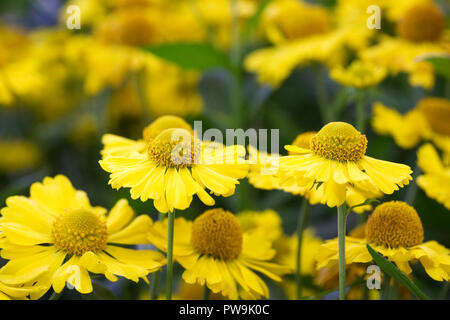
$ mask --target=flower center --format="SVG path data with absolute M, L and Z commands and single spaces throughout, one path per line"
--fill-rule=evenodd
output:
M 190 131 L 192 130 L 191 126 L 183 119 L 177 116 L 169 115 L 159 117 L 149 125 L 143 130 L 143 137 L 145 141 L 149 141 L 153 139 L 163 131 L 167 129 L 175 128 L 179 128 L 184 129 Z
M 356 161 L 362 158 L 365 154 L 367 146 L 367 141 L 366 137 L 349 124 L 344 122 L 331 122 L 324 126 L 311 140 L 310 149 L 317 155 L 328 159 L 340 161 Z
M 278 22 L 283 32 L 288 39 L 297 39 L 309 36 L 311 35 L 324 33 L 330 31 L 330 20 L 328 11 L 326 9 L 319 6 L 309 5 L 301 5 L 298 3 L 292 2 L 282 8 L 278 17 Z
M 445 135 L 450 136 L 450 125 L 449 127 L 450 119 L 450 101 L 446 99 L 442 98 L 425 98 L 419 102 L 417 107 L 424 115 L 431 128 L 436 132 Z
M 189 130 L 178 128 L 171 128 L 163 131 L 152 140 L 150 142 L 149 140 L 148 153 L 149 158 L 154 161 L 157 165 L 172 168 L 181 168 L 190 166 L 194 164 L 200 155 L 201 151 L 201 143 Z
M 307 149 L 311 148 L 310 147 L 312 138 L 318 133 L 314 131 L 308 131 L 310 132 L 305 132 L 301 134 L 298 135 L 292 143 L 292 145 L 302 148 Z
M 142 8 L 129 8 L 125 10 L 119 10 L 112 14 L 104 23 L 100 24 L 96 31 L 98 38 L 106 43 L 109 42 L 133 46 L 139 46 L 157 43 L 161 38 L 160 32 L 158 30 L 158 21 L 155 15 L 152 15 L 150 9 Z
M 415 6 L 406 11 L 405 15 L 400 20 L 397 25 L 397 34 L 401 37 L 408 40 L 417 42 L 428 41 L 434 41 L 439 39 L 445 28 L 445 19 L 443 14 L 436 5 L 429 3 L 423 3 Z
M 76 255 L 80 256 L 89 251 L 96 253 L 100 252 L 106 247 L 107 241 L 107 229 L 104 217 L 100 216 L 94 212 L 86 209 L 75 209 L 62 214 L 57 217 L 53 225 L 52 232 L 52 237 L 55 247 L 71 255 Z
M 417 245 L 423 242 L 424 233 L 421 221 L 415 209 L 404 202 L 400 201 L 390 201 L 377 206 L 368 220 L 366 227 L 366 237 L 368 242 L 377 245 L 383 245 L 391 248 L 402 247 L 409 247 Z
M 219 259 L 226 260 L 230 260 L 238 258 L 242 251 L 243 235 L 242 229 L 238 219 L 231 213 L 222 209 L 212 209 L 205 212 L 195 219 L 192 228 L 191 243 L 197 250 L 203 254 L 212 256 Z

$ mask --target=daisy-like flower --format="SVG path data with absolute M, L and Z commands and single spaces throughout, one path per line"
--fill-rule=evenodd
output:
M 409 264 L 419 261 L 423 266 L 430 277 L 437 281 L 448 281 L 450 277 L 450 250 L 435 241 L 424 242 L 424 233 L 422 223 L 415 209 L 402 201 L 390 201 L 377 206 L 368 220 L 364 238 L 346 237 L 346 248 L 345 253 L 347 264 L 360 263 L 370 263 L 372 258 L 365 245 L 370 244 L 373 249 L 394 263 L 404 274 L 411 274 L 412 270 Z M 338 264 L 338 243 L 337 238 L 326 242 L 322 245 L 317 256 L 317 268 L 330 267 Z
M 374 105 L 372 125 L 375 131 L 380 134 L 390 134 L 394 139 L 396 144 L 402 148 L 409 149 L 414 147 L 420 142 L 424 140 L 431 140 L 441 149 L 450 156 L 450 130 L 448 124 L 450 121 L 450 100 L 444 98 L 434 97 L 429 97 L 420 100 L 414 108 L 403 115 L 394 109 L 386 106 L 379 102 Z
M 388 19 L 396 23 L 397 38 L 387 36 L 381 37 L 379 43 L 360 52 L 360 58 L 365 61 L 384 67 L 393 75 L 397 74 L 401 72 L 409 74 L 409 81 L 412 85 L 430 88 L 434 86 L 434 68 L 428 61 L 421 61 L 420 56 L 431 54 L 448 54 L 450 49 L 448 45 L 449 41 L 449 33 L 445 26 L 445 17 L 439 7 L 431 1 L 414 0 L 410 1 L 387 1 L 384 4 L 387 14 Z
M 385 79 L 387 72 L 385 68 L 367 63 L 358 60 L 351 63 L 348 67 L 338 66 L 333 68 L 330 72 L 330 77 L 337 82 L 345 86 L 354 87 L 360 89 L 370 87 L 376 85 Z
M 210 206 L 214 205 L 215 201 L 204 189 L 208 188 L 214 195 L 231 196 L 235 191 L 235 186 L 239 183 L 238 179 L 246 177 L 248 170 L 248 165 L 244 159 L 246 148 L 238 146 L 226 146 L 216 143 L 203 142 L 198 139 L 189 125 L 183 119 L 173 116 L 158 118 L 143 131 L 143 138 L 137 141 L 110 134 L 103 135 L 104 148 L 101 153 L 103 158 L 99 163 L 104 170 L 111 173 L 109 183 L 115 190 L 122 187 L 130 188 L 131 197 L 143 201 L 153 199 L 156 209 L 163 213 L 176 209 L 183 210 L 189 207 L 195 194 L 202 202 Z
M 212 209 L 203 213 L 193 221 L 188 221 L 181 217 L 175 220 L 174 251 L 174 259 L 180 263 L 185 269 L 182 277 L 187 283 L 205 285 L 214 293 L 220 292 L 231 299 L 237 299 L 241 296 L 256 299 L 269 296 L 268 288 L 264 282 L 254 271 L 259 272 L 276 281 L 281 281 L 280 275 L 288 272 L 287 268 L 269 261 L 275 256 L 271 241 L 257 232 L 243 232 L 240 222 L 232 213 L 219 209 Z M 167 220 L 155 223 L 149 236 L 150 241 L 163 251 L 167 251 Z
M 418 164 L 424 173 L 417 178 L 417 185 L 424 190 L 428 197 L 434 199 L 445 206 L 446 208 L 450 210 L 450 166 L 443 163 L 434 147 L 430 144 L 426 144 L 419 149 L 417 154 L 418 158 Z
M 119 276 L 138 282 L 140 278 L 147 282 L 146 274 L 160 269 L 165 263 L 165 257 L 161 253 L 151 250 L 136 250 L 123 247 L 124 245 L 147 244 L 148 240 L 146 234 L 151 227 L 152 221 L 147 215 L 141 215 L 135 218 L 133 210 L 124 199 L 118 201 L 108 214 L 106 208 L 92 207 L 85 192 L 76 190 L 65 176 L 59 175 L 53 178 L 47 177 L 41 182 L 34 183 L 30 189 L 30 196 L 11 196 L 6 201 L 6 207 L 1 210 L 2 217 L 0 227 L 4 238 L 0 243 L 2 258 L 9 260 L 0 272 L 0 279 L 4 275 L 13 275 L 18 279 L 25 279 L 46 269 L 46 271 L 33 279 L 36 285 L 46 289 L 31 294 L 30 298 L 40 298 L 52 285 L 55 292 L 61 292 L 67 281 L 80 293 L 87 294 L 93 290 L 89 272 L 105 275 L 108 280 L 117 281 Z
M 324 203 L 324 185 L 320 184 L 312 188 L 304 184 L 299 177 L 299 171 L 296 176 L 283 173 L 283 171 L 279 172 L 279 155 L 268 154 L 264 152 L 259 152 L 257 149 L 249 147 L 249 151 L 251 164 L 248 176 L 250 183 L 255 187 L 260 189 L 269 190 L 278 189 L 296 195 L 300 195 L 308 199 L 308 202 L 312 205 Z M 357 214 L 372 209 L 371 205 L 357 206 L 366 200 L 380 197 L 383 193 L 372 190 L 364 190 L 353 185 L 349 185 L 346 195 L 346 202 L 348 206 L 352 207 Z M 309 131 L 298 135 L 292 143 L 292 146 L 298 147 L 304 149 L 309 149 L 311 141 L 317 132 Z M 296 155 L 296 153 L 289 150 L 289 155 Z
M 412 181 L 410 166 L 375 159 L 365 155 L 368 140 L 350 124 L 342 122 L 331 122 L 323 127 L 312 139 L 309 148 L 302 148 L 290 145 L 284 147 L 293 154 L 280 158 L 280 177 L 286 181 L 290 181 L 309 190 L 319 187 L 324 189 L 320 202 L 331 207 L 340 206 L 354 193 L 360 203 L 369 198 L 375 197 L 381 193 L 390 194 Z

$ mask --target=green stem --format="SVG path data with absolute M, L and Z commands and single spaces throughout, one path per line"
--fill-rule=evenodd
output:
M 297 288 L 296 295 L 298 301 L 301 297 L 301 289 L 302 285 L 301 280 L 301 257 L 303 234 L 305 227 L 309 210 L 309 203 L 307 199 L 303 198 L 301 207 L 298 218 L 297 229 L 297 235 L 298 239 L 296 257 L 296 284 Z
M 365 115 L 365 96 L 366 96 L 364 92 L 360 91 L 358 94 L 358 97 L 356 105 L 356 129 L 362 133 L 364 133 L 365 129 L 366 118 Z
M 241 43 L 240 32 L 239 19 L 238 4 L 237 0 L 230 0 L 230 7 L 232 18 L 231 35 L 232 33 L 232 46 L 230 56 L 230 60 L 232 68 L 232 76 L 230 97 L 231 107 L 234 117 L 234 126 L 237 128 L 243 127 L 245 116 L 244 118 L 243 112 L 241 94 L 242 96 L 241 87 L 242 83 L 241 74 Z
M 345 203 L 337 208 L 338 220 L 338 239 L 339 261 L 339 300 L 345 300 L 346 275 L 345 247 L 346 223 L 346 207 Z
M 323 70 L 322 70 L 321 66 L 314 66 L 313 71 L 315 82 L 315 91 L 317 98 L 319 109 L 321 115 L 322 121 L 325 124 L 331 121 L 331 117 L 329 105 L 328 97 L 326 89 L 326 80 L 323 74 Z
M 445 300 L 447 296 L 448 290 L 449 292 L 450 283 L 446 281 L 443 285 L 443 286 L 439 295 L 439 300 Z
M 48 300 L 59 300 L 62 295 L 64 288 L 62 291 L 58 293 L 54 291 L 51 296 L 50 296 Z
M 173 271 L 173 249 L 174 227 L 174 220 L 175 212 L 169 211 L 168 214 L 168 231 L 167 254 L 167 268 L 166 291 L 166 299 L 171 301 L 172 297 L 172 293 Z
M 148 125 L 151 121 L 150 109 L 148 96 L 147 93 L 147 88 L 146 84 L 147 78 L 147 74 L 145 70 L 140 70 L 142 71 L 137 72 L 135 76 L 136 78 L 136 88 L 139 99 L 144 122 L 144 126 Z
M 421 171 L 417 164 L 413 170 L 413 179 L 410 183 L 407 189 L 407 191 L 405 197 L 405 202 L 412 206 L 414 205 L 414 203 L 418 188 L 416 181 L 416 177 L 420 174 Z
M 383 276 L 383 280 L 381 293 L 380 298 L 382 300 L 390 300 L 390 281 L 391 277 L 389 275 L 385 274 Z
M 155 271 L 151 276 L 150 289 L 150 300 L 156 300 L 158 296 L 158 292 L 159 276 L 159 271 Z
M 210 292 L 209 288 L 207 287 L 206 282 L 203 289 L 202 300 L 208 300 Z

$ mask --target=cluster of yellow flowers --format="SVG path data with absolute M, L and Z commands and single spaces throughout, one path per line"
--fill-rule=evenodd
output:
M 59 26 L 27 31 L 0 24 L 0 113 L 29 111 L 38 124 L 67 123 L 67 138 L 76 144 L 90 141 L 95 134 L 103 145 L 98 164 L 108 175 L 111 189 L 128 189 L 132 201 L 152 202 L 160 218 L 154 222 L 148 213 L 136 214 L 129 200 L 122 198 L 110 209 L 92 205 L 86 192 L 76 189 L 68 177 L 60 174 L 31 184 L 28 195 L 9 196 L 0 212 L 0 256 L 7 262 L 0 270 L 0 299 L 39 299 L 51 293 L 59 294 L 67 287 L 83 294 L 94 292 L 93 277 L 99 274 L 113 283 L 122 277 L 135 282 L 157 282 L 157 273 L 166 268 L 165 299 L 191 299 L 209 295 L 209 299 L 255 299 L 270 298 L 268 282 L 276 282 L 289 299 L 314 298 L 324 289 L 339 289 L 339 298 L 361 298 L 362 290 L 345 289 L 357 278 L 365 278 L 367 266 L 374 262 L 368 244 L 410 278 L 413 271 L 410 265 L 420 262 L 427 274 L 436 281 L 450 281 L 450 250 L 433 240 L 426 241 L 421 219 L 411 201 L 387 201 L 375 206 L 386 195 L 391 195 L 412 182 L 417 184 L 428 196 L 450 210 L 450 99 L 436 96 L 425 96 L 405 115 L 377 100 L 373 105 L 372 128 L 378 134 L 392 136 L 396 144 L 403 149 L 417 148 L 416 177 L 408 165 L 377 159 L 366 154 L 369 142 L 365 134 L 364 102 L 357 107 L 356 126 L 323 116 L 324 125 L 308 132 L 300 132 L 291 143 L 285 146 L 286 154 L 269 154 L 254 147 L 203 140 L 186 120 L 201 114 L 205 105 L 198 88 L 202 79 L 202 71 L 187 69 L 142 49 L 166 44 L 201 43 L 210 45 L 219 52 L 237 50 L 237 67 L 255 74 L 259 82 L 276 89 L 297 69 L 309 66 L 325 68 L 331 80 L 364 98 L 365 91 L 400 73 L 406 73 L 411 86 L 432 90 L 436 81 L 435 70 L 427 56 L 450 56 L 450 34 L 442 11 L 432 0 L 337 0 L 334 9 L 300 0 L 182 0 L 71 0 L 61 9 Z M 275 210 L 231 212 L 216 205 L 216 198 L 234 196 L 242 178 L 259 190 L 280 190 L 303 198 L 296 234 L 285 234 L 281 217 Z M 39 166 L 45 154 L 31 138 L 0 138 L 0 173 L 12 174 Z M 317 236 L 314 229 L 305 227 L 309 206 L 318 204 L 337 209 L 337 238 L 324 241 Z M 72 5 L 82 8 L 82 32 L 66 30 L 66 8 Z M 367 7 L 380 8 L 383 20 L 393 30 L 368 28 Z M 363 216 L 370 211 L 369 219 L 347 234 L 346 217 L 351 211 Z M 132 135 L 138 132 L 140 139 L 133 139 L 114 134 L 124 120 L 131 121 Z M 210 207 L 191 220 L 182 215 L 198 198 L 200 206 Z M 173 265 L 176 261 L 182 268 L 182 280 L 178 291 L 173 295 Z M 251 37 L 257 43 L 267 43 L 243 56 L 239 46 Z M 230 70 L 231 78 L 238 77 L 241 70 Z M 312 278 L 312 286 L 303 286 L 305 278 Z M 249 26 L 257 17 L 259 22 L 252 31 Z
M 157 210 L 169 214 L 169 218 L 154 222 L 145 214 L 136 216 L 126 199 L 119 200 L 111 210 L 92 206 L 86 193 L 75 189 L 65 176 L 48 177 L 32 185 L 29 196 L 11 196 L 1 211 L 1 256 L 9 261 L 0 270 L 0 288 L 3 298 L 40 298 L 52 287 L 56 293 L 61 292 L 67 283 L 81 293 L 90 293 L 93 289 L 89 273 L 102 274 L 110 281 L 115 281 L 121 276 L 136 282 L 147 279 L 148 274 L 159 270 L 172 259 L 184 268 L 183 279 L 186 284 L 205 286 L 221 298 L 235 299 L 239 298 L 256 299 L 269 296 L 268 286 L 254 271 L 280 283 L 283 275 L 294 273 L 298 235 L 286 236 L 283 232 L 279 215 L 273 209 L 262 212 L 245 211 L 236 215 L 220 208 L 209 209 L 192 221 L 181 216 L 174 219 L 173 211 L 189 208 L 195 194 L 205 205 L 212 206 L 216 203 L 211 195 L 228 197 L 233 194 L 240 178 L 251 177 L 250 182 L 303 195 L 313 203 L 318 201 L 331 207 L 346 203 L 357 204 L 374 195 L 390 194 L 411 181 L 411 171 L 408 166 L 375 159 L 365 155 L 367 139 L 349 124 L 341 122 L 328 123 L 319 132 L 295 139 L 297 144 L 309 139 L 309 146 L 285 146 L 292 154 L 280 157 L 280 171 L 270 176 L 269 185 L 257 178 L 262 166 L 245 159 L 246 150 L 240 146 L 224 146 L 216 142 L 200 141 L 188 123 L 175 116 L 162 116 L 145 128 L 142 139 L 137 141 L 110 134 L 104 135 L 101 165 L 109 174 L 112 188 L 130 188 L 131 197 L 143 201 L 152 199 Z M 415 209 L 403 202 L 393 201 L 377 206 L 366 225 L 364 235 L 347 238 L 347 263 L 369 263 L 372 259 L 365 246 L 368 242 L 406 273 L 411 273 L 409 262 L 419 260 L 433 279 L 441 281 L 450 279 L 450 251 L 434 241 L 423 242 L 423 227 Z M 330 283 L 333 278 L 333 267 L 338 261 L 337 239 L 322 243 L 311 230 L 301 234 L 305 249 L 301 251 L 302 274 L 317 276 L 317 283 Z M 426 162 L 422 165 L 427 174 L 418 182 L 425 187 L 434 182 L 434 175 L 444 170 L 432 148 L 428 144 L 423 152 L 437 164 Z M 166 258 L 161 252 L 149 249 L 139 250 L 125 247 L 138 244 L 152 244 L 171 255 Z M 188 142 L 172 139 L 176 133 L 188 135 Z M 288 280 L 282 283 L 288 295 L 294 297 Z M 173 149 L 180 142 L 183 149 Z

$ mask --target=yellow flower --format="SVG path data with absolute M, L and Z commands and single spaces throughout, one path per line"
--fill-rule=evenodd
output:
M 450 166 L 446 165 L 441 161 L 437 152 L 431 144 L 426 144 L 419 148 L 417 155 L 418 157 L 418 164 L 424 173 L 417 178 L 417 184 L 424 190 L 428 197 L 434 199 L 445 206 L 446 208 L 450 210 Z
M 407 149 L 415 147 L 420 141 L 430 139 L 447 154 L 450 154 L 450 132 L 448 124 L 450 120 L 450 101 L 444 98 L 428 97 L 419 101 L 415 107 L 404 115 L 402 115 L 394 109 L 390 109 L 380 103 L 375 104 L 373 110 L 373 117 L 372 124 L 375 131 L 380 134 L 388 134 L 392 135 L 396 143 L 401 147 Z
M 68 281 L 77 291 L 84 294 L 92 292 L 92 285 L 89 272 L 105 275 L 108 280 L 117 281 L 119 276 L 138 282 L 140 278 L 147 282 L 147 274 L 161 268 L 165 263 L 165 257 L 157 251 L 128 249 L 122 245 L 148 244 L 147 234 L 153 222 L 146 214 L 133 218 L 134 212 L 125 199 L 120 200 L 106 216 L 107 210 L 101 207 L 92 207 L 85 192 L 74 189 L 70 181 L 65 176 L 59 175 L 53 178 L 47 177 L 42 182 L 34 183 L 30 189 L 30 197 L 18 196 L 9 197 L 6 201 L 6 207 L 1 210 L 2 217 L 0 227 L 5 239 L 0 244 L 2 258 L 9 260 L 0 272 L 0 279 L 2 274 L 13 275 L 19 279 L 28 277 L 34 273 L 40 273 L 44 267 L 46 272 L 36 277 L 33 281 L 45 290 L 31 293 L 31 299 L 40 298 L 52 285 L 55 292 L 61 292 Z
M 387 74 L 387 72 L 385 68 L 373 65 L 360 61 L 354 61 L 346 68 L 339 66 L 333 68 L 330 72 L 330 77 L 337 82 L 343 85 L 348 86 L 359 88 L 364 88 L 374 86 L 383 81 Z
M 268 239 L 274 241 L 278 239 L 282 236 L 283 232 L 281 225 L 281 219 L 277 212 L 271 209 L 268 209 L 260 212 L 258 211 L 246 211 L 240 212 L 236 215 L 240 222 L 243 232 L 248 233 L 254 233 L 252 232 L 260 233 Z
M 272 1 L 266 11 L 267 17 L 263 20 L 269 39 L 274 42 L 276 46 L 257 50 L 248 55 L 245 61 L 245 67 L 248 71 L 257 73 L 259 81 L 277 87 L 288 77 L 295 68 L 303 66 L 312 62 L 318 62 L 330 66 L 341 65 L 347 60 L 347 48 L 358 50 L 368 45 L 368 40 L 373 36 L 374 32 L 366 27 L 366 8 L 374 1 L 361 1 L 357 2 L 339 1 L 336 9 L 338 13 L 334 25 L 330 14 L 326 8 L 319 5 L 313 5 L 297 0 Z
M 298 238 L 296 234 L 289 236 L 284 236 L 284 235 L 274 242 L 273 246 L 277 253 L 273 260 L 275 262 L 288 268 L 295 273 L 297 260 L 297 254 Z M 312 229 L 308 229 L 303 232 L 301 258 L 301 271 L 302 275 L 308 275 L 312 276 L 316 274 L 315 267 L 315 257 L 322 242 L 314 233 Z
M 293 154 L 280 158 L 280 169 L 279 174 L 281 181 L 281 185 L 298 186 L 310 190 L 317 189 L 310 195 L 318 197 L 317 201 L 330 207 L 340 206 L 346 201 L 352 206 L 363 202 L 367 199 L 378 197 L 381 193 L 390 194 L 409 183 L 412 171 L 409 166 L 375 159 L 365 155 L 368 140 L 351 125 L 343 122 L 331 122 L 324 126 L 312 139 L 309 149 L 289 145 L 284 147 Z
M 450 250 L 434 241 L 423 242 L 424 233 L 421 221 L 415 209 L 402 201 L 391 201 L 382 204 L 375 208 L 366 225 L 365 239 L 346 237 L 346 248 L 345 255 L 347 264 L 360 263 L 370 263 L 372 258 L 365 245 L 370 244 L 373 249 L 394 263 L 404 274 L 410 274 L 412 270 L 409 263 L 420 261 L 428 275 L 436 281 L 448 281 L 450 277 Z M 338 264 L 338 243 L 337 239 L 327 241 L 323 244 L 317 256 L 317 268 L 330 267 Z
M 47 266 L 46 267 L 38 268 L 28 273 L 21 276 L 14 275 L 8 274 L 0 270 L 0 300 L 24 300 L 28 299 L 30 295 L 34 295 L 40 292 L 44 292 L 48 289 L 40 286 L 35 285 L 35 280 L 48 270 Z
M 131 198 L 144 200 L 153 199 L 157 210 L 164 213 L 176 209 L 183 210 L 189 207 L 194 195 L 198 196 L 201 201 L 207 205 L 214 205 L 215 201 L 205 190 L 206 188 L 216 195 L 231 196 L 235 191 L 235 186 L 239 183 L 238 179 L 246 177 L 248 170 L 248 165 L 244 158 L 246 150 L 240 146 L 227 146 L 217 143 L 202 142 L 192 133 L 192 129 L 181 118 L 171 117 L 167 122 L 163 116 L 154 122 L 144 131 L 144 138 L 136 141 L 110 134 L 103 135 L 104 148 L 102 152 L 102 160 L 98 162 L 104 170 L 111 173 L 109 183 L 113 188 L 118 189 L 122 187 L 130 188 Z M 146 136 L 146 132 L 153 132 L 152 136 Z M 165 124 L 160 126 L 161 120 Z M 180 121 L 184 126 L 180 128 Z
M 255 187 L 259 189 L 268 190 L 277 189 L 279 186 L 279 179 L 275 175 L 278 170 L 278 163 L 279 155 L 275 154 L 269 154 L 265 152 L 259 151 L 251 145 L 248 147 L 249 153 L 249 164 L 250 162 L 248 177 L 249 183 Z
M 42 155 L 41 151 L 36 144 L 30 141 L 24 140 L 0 140 L 0 154 L 3 154 L 0 158 L 0 172 L 6 172 L 8 173 L 23 170 L 36 168 L 40 163 L 42 159 Z
M 408 73 L 411 85 L 432 88 L 434 85 L 434 68 L 428 61 L 421 61 L 420 56 L 428 54 L 435 54 L 450 53 L 448 45 L 450 33 L 445 28 L 445 17 L 438 7 L 431 1 L 399 1 L 387 1 L 385 5 L 388 15 L 396 24 L 398 38 L 387 36 L 381 38 L 379 43 L 360 52 L 360 59 L 367 62 L 386 68 L 391 74 L 395 75 L 400 72 Z
M 279 276 L 287 272 L 287 268 L 269 261 L 274 257 L 275 253 L 271 246 L 271 241 L 259 233 L 247 233 L 243 231 L 239 221 L 234 215 L 221 209 L 213 209 L 205 212 L 193 221 L 188 221 L 183 218 L 175 218 L 174 253 L 174 259 L 180 263 L 185 269 L 182 277 L 187 283 L 205 285 L 214 293 L 220 293 L 231 299 L 238 299 L 238 296 L 255 299 L 269 296 L 268 288 L 264 282 L 254 271 L 259 272 L 276 281 L 282 281 Z M 150 241 L 163 251 L 167 251 L 167 220 L 160 222 L 156 222 L 149 236 Z

